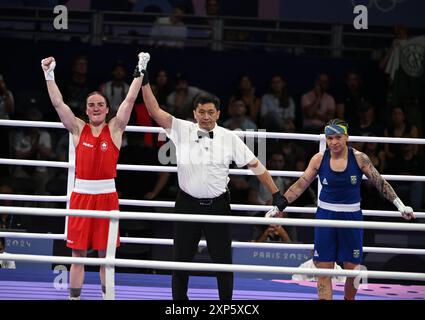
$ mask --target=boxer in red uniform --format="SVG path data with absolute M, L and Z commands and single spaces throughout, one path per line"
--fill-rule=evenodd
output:
M 122 136 L 130 117 L 134 103 L 142 85 L 148 79 L 143 76 L 149 59 L 149 53 L 140 53 L 133 81 L 126 97 L 120 106 L 115 117 L 107 121 L 107 116 L 110 110 L 108 102 L 105 96 L 98 92 L 93 92 L 88 95 L 86 102 L 86 114 L 88 118 L 88 123 L 76 117 L 71 110 L 63 101 L 62 96 L 54 78 L 55 59 L 51 57 L 43 59 L 41 63 L 45 76 L 48 92 L 52 103 L 66 129 L 72 134 L 74 146 L 76 146 L 76 177 L 74 189 L 71 196 L 70 209 L 105 210 L 119 210 L 118 196 L 115 187 L 116 166 L 122 141 Z M 74 217 L 70 216 L 68 223 L 68 229 L 67 246 L 71 248 L 73 257 L 86 257 L 89 249 L 98 250 L 99 257 L 105 257 L 108 237 L 109 219 Z M 81 291 L 84 280 L 84 265 L 72 263 L 70 273 L 70 299 L 80 299 Z M 105 268 L 100 266 L 100 276 L 103 294 L 105 292 Z M 120 242 L 117 238 L 117 247 Z

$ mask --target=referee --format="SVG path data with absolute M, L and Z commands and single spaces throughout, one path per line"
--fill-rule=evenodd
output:
M 176 148 L 177 167 L 179 190 L 175 205 L 175 212 L 191 214 L 227 215 L 231 214 L 230 203 L 230 197 L 227 187 L 229 179 L 229 166 L 233 160 L 239 167 L 248 166 L 273 195 L 273 205 L 282 210 L 287 206 L 287 200 L 282 196 L 267 170 L 237 135 L 232 132 L 217 125 L 216 123 L 220 115 L 218 98 L 209 94 L 201 94 L 196 97 L 193 104 L 193 113 L 196 123 L 175 118 L 160 108 L 148 82 L 145 80 L 142 90 L 145 103 L 150 116 L 162 127 L 167 130 L 167 135 L 173 142 Z M 231 229 L 229 224 L 219 223 L 187 222 L 176 222 L 174 230 L 174 261 L 191 262 L 197 250 L 200 238 L 203 230 L 207 243 L 208 251 L 214 263 L 232 264 L 231 247 Z M 188 300 L 187 294 L 189 275 L 188 271 L 174 271 L 172 277 L 172 294 L 174 300 Z M 220 300 L 231 300 L 233 289 L 233 273 L 229 272 L 217 272 L 218 289 Z M 143 80 L 148 78 L 146 71 Z

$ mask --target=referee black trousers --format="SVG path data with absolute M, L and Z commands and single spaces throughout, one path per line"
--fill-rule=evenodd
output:
M 179 222 L 175 222 L 174 229 L 174 261 L 185 262 L 191 262 L 196 254 L 203 230 L 205 235 L 208 251 L 213 263 L 217 263 L 232 264 L 231 240 L 231 228 L 229 224 L 217 223 Z M 231 213 L 229 195 L 226 193 L 214 199 L 208 200 L 195 199 L 181 190 L 177 197 L 174 212 L 188 214 L 194 213 L 199 214 L 228 215 Z M 172 294 L 174 300 L 188 300 L 187 296 L 189 276 L 189 271 L 173 271 L 172 280 Z M 229 272 L 219 272 L 217 275 L 217 281 L 220 300 L 231 300 L 233 289 L 233 273 Z

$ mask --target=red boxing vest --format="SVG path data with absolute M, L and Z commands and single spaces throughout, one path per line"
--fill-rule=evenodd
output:
M 94 137 L 88 124 L 83 127 L 78 146 L 76 148 L 76 178 L 87 180 L 97 180 L 112 179 L 116 177 L 116 170 L 119 154 L 119 150 L 113 142 L 108 125 L 105 125 L 98 137 Z

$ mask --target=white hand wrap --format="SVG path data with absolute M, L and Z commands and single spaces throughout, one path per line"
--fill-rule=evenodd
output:
M 408 219 L 415 218 L 414 214 L 413 213 L 413 209 L 409 206 L 405 206 L 401 200 L 401 199 L 397 197 L 393 202 L 393 203 L 397 208 L 403 217 L 403 218 Z
M 45 71 L 45 67 L 43 63 L 45 59 L 41 60 L 41 65 L 43 69 L 46 81 L 49 80 L 54 80 L 54 70 L 56 63 L 55 61 L 52 61 L 50 64 L 48 69 L 46 70 Z
M 150 54 L 148 53 L 142 52 L 138 54 L 139 60 L 138 65 L 139 71 L 141 74 L 143 70 L 146 70 L 147 66 L 148 63 L 150 59 Z
M 280 212 L 277 206 L 274 206 L 273 208 L 268 211 L 265 215 L 266 218 L 272 218 L 274 217 Z

